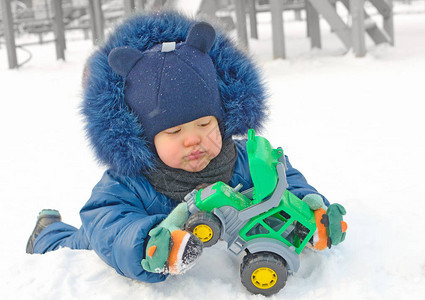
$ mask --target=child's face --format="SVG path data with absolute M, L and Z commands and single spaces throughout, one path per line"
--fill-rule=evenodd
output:
M 173 168 L 182 169 L 191 172 L 198 172 L 204 169 L 209 163 L 213 159 L 220 153 L 222 146 L 222 139 L 217 120 L 214 116 L 206 116 L 187 123 L 182 124 L 162 131 L 154 137 L 154 143 L 158 154 L 161 160 L 167 165 Z

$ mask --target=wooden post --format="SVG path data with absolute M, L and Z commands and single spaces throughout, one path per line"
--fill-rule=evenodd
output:
M 294 17 L 296 21 L 302 21 L 301 10 L 303 9 L 296 9 L 298 8 L 294 9 Z M 294 4 L 298 4 L 306 1 L 296 0 L 292 2 L 294 2 Z M 304 3 L 304 7 L 305 9 L 305 5 Z
M 294 11 L 294 17 L 296 21 L 302 21 L 301 12 L 301 10 L 297 9 L 295 10 Z
M 102 0 L 92 0 L 93 2 L 94 19 L 96 34 L 96 39 L 93 43 L 97 44 L 101 43 L 104 39 L 104 20 L 102 8 Z
M 271 21 L 272 25 L 273 52 L 273 58 L 275 59 L 279 58 L 286 59 L 285 47 L 284 32 L 283 9 L 283 5 L 282 1 L 278 0 L 270 0 Z
M 136 0 L 136 10 L 139 11 L 144 11 L 145 7 L 145 0 Z
M 56 55 L 58 60 L 60 59 L 65 60 L 65 51 L 66 47 L 65 32 L 65 28 L 63 20 L 62 1 L 63 0 L 51 0 L 51 4 L 53 9 L 54 16 L 53 14 L 53 28 L 55 39 Z
M 306 5 L 307 27 L 307 35 L 310 39 L 311 49 L 316 48 L 321 49 L 321 40 L 320 21 L 318 13 L 308 0 L 305 4 Z
M 239 43 L 246 49 L 248 49 L 248 37 L 247 33 L 246 16 L 245 0 L 234 0 L 235 7 L 236 21 L 236 26 Z
M 361 57 L 365 56 L 366 52 L 365 39 L 365 26 L 363 8 L 364 10 L 364 0 L 350 0 L 350 9 L 352 20 L 352 47 L 356 57 Z
M 126 16 L 127 14 L 127 16 L 132 14 L 135 10 L 135 0 L 123 0 L 124 2 L 124 10 Z
M 256 9 L 255 4 L 255 0 L 249 0 L 248 7 L 249 11 L 250 29 L 251 38 L 258 39 L 257 22 Z
M 8 0 L 1 0 L 2 17 L 5 37 L 9 68 L 10 69 L 18 68 L 15 39 L 14 32 L 13 23 L 13 19 L 10 1 Z
M 337 4 L 335 3 L 339 0 L 330 0 L 330 4 L 331 4 L 335 11 L 337 11 Z M 329 30 L 332 32 L 334 32 L 332 28 Z
M 92 40 L 94 45 L 95 45 L 98 39 L 96 25 L 95 17 L 94 4 L 93 0 L 88 0 L 88 6 L 89 18 L 90 26 L 92 34 Z
M 383 25 L 384 29 L 389 37 L 390 39 L 390 43 L 393 47 L 395 45 L 394 36 L 394 32 L 393 13 L 393 0 L 387 0 L 387 2 L 390 8 L 388 14 L 385 16 L 382 17 L 384 18 Z
M 212 20 L 216 18 L 216 13 L 218 9 L 218 4 L 214 1 L 207 0 L 203 0 L 202 2 L 201 0 L 196 10 L 196 15 L 206 16 L 207 18 Z

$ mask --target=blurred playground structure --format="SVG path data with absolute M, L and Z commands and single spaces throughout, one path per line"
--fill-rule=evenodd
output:
M 283 11 L 294 11 L 296 20 L 306 23 L 306 34 L 310 41 L 311 48 L 321 48 L 322 44 L 321 37 L 320 18 L 327 22 L 332 31 L 339 39 L 347 51 L 352 50 L 356 56 L 361 57 L 367 53 L 365 35 L 369 36 L 375 44 L 386 43 L 394 46 L 393 0 L 1 0 L 0 27 L 0 51 L 7 49 L 9 68 L 17 68 L 29 60 L 18 63 L 17 49 L 25 50 L 25 46 L 34 43 L 54 42 L 57 59 L 65 59 L 66 41 L 66 32 L 77 30 L 84 32 L 84 38 L 91 38 L 94 44 L 100 44 L 105 37 L 105 31 L 122 18 L 137 12 L 167 9 L 183 11 L 189 15 L 216 19 L 228 31 L 236 29 L 239 44 L 249 51 L 249 38 L 258 38 L 257 13 L 270 13 L 271 23 L 273 58 L 286 58 Z M 21 43 L 16 42 L 21 35 L 32 35 L 38 37 L 36 41 Z M 398 0 L 403 2 L 420 1 L 418 0 Z

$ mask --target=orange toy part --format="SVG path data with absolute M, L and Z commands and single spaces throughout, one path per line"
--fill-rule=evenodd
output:
M 147 254 L 149 257 L 152 257 L 155 252 L 157 248 L 158 247 L 154 245 L 152 246 L 148 249 Z
M 341 232 L 346 232 L 347 228 L 348 227 L 346 222 L 342 221 L 341 222 Z
M 327 234 L 326 228 L 322 222 L 321 222 L 323 215 L 327 212 L 322 208 L 319 209 L 314 211 L 314 215 L 315 215 L 317 229 L 318 235 L 318 239 L 317 243 L 314 244 L 313 248 L 317 250 L 323 250 L 327 248 L 328 239 Z
M 180 230 L 173 230 L 175 231 L 171 232 L 171 236 L 173 241 L 173 245 L 170 251 L 169 258 L 168 256 L 169 268 L 169 272 L 172 274 L 176 274 L 180 271 L 179 268 L 179 262 L 182 258 L 179 258 L 179 251 L 183 245 L 184 241 L 185 241 L 184 237 L 189 234 L 188 232 Z

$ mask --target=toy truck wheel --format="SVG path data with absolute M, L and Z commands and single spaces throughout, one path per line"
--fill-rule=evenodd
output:
M 204 247 L 209 247 L 217 243 L 220 238 L 221 234 L 221 228 L 222 226 L 220 220 L 211 213 L 203 211 L 201 211 L 191 215 L 186 223 L 186 230 L 190 231 L 202 241 Z
M 285 262 L 281 257 L 273 253 L 267 252 L 260 252 L 253 254 L 247 254 L 243 259 L 240 270 L 241 281 L 248 291 L 254 294 L 261 294 L 267 296 L 274 294 L 281 290 L 285 286 L 288 274 Z

